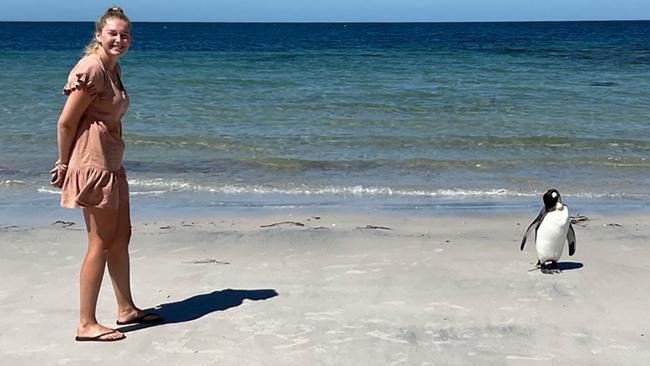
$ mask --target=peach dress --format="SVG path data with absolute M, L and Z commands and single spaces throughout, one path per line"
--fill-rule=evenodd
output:
M 97 55 L 83 57 L 72 70 L 63 89 L 64 94 L 69 95 L 75 90 L 85 89 L 93 96 L 93 100 L 80 119 L 76 136 L 73 145 L 67 172 L 62 189 L 61 207 L 68 208 L 92 207 L 117 209 L 122 204 L 128 205 L 128 186 L 125 173 L 122 167 L 122 159 L 125 147 L 122 137 L 121 119 L 127 111 L 129 102 L 127 94 L 120 80 L 120 69 L 118 65 L 111 71 L 105 69 Z

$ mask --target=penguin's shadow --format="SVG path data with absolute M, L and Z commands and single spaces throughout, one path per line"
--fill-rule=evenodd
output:
M 561 271 L 565 271 L 579 269 L 583 267 L 584 266 L 582 263 L 578 262 L 558 262 L 557 264 L 557 268 Z
M 162 316 L 162 321 L 152 324 L 136 324 L 124 326 L 115 329 L 121 332 L 125 333 L 155 326 L 192 321 L 216 311 L 223 311 L 241 305 L 245 299 L 255 301 L 269 299 L 279 295 L 274 289 L 243 290 L 233 289 L 227 289 L 198 295 L 179 301 L 162 304 L 157 307 L 143 310 L 146 312 L 151 312 Z

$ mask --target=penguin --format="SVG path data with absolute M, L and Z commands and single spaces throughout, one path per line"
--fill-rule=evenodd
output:
M 556 189 L 549 189 L 543 196 L 544 205 L 538 215 L 528 227 L 524 233 L 520 248 L 523 251 L 528 236 L 534 227 L 536 248 L 538 260 L 537 267 L 544 273 L 556 273 L 560 272 L 557 265 L 563 251 L 565 241 L 568 242 L 569 254 L 571 256 L 575 253 L 576 247 L 575 233 L 571 224 L 571 220 L 568 207 L 562 202 L 560 194 Z

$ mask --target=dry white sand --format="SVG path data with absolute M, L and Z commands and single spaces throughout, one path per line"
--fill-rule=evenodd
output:
M 521 234 L 535 214 L 518 216 L 405 217 L 329 214 L 316 218 L 317 214 L 294 216 L 282 214 L 215 218 L 194 221 L 136 222 L 131 249 L 133 288 L 140 307 L 158 307 L 166 322 L 152 327 L 121 327 L 128 339 L 111 343 L 78 343 L 74 341 L 78 304 L 78 272 L 86 244 L 82 223 L 35 228 L 25 227 L 0 227 L 0 365 L 78 365 L 99 364 L 150 365 L 515 365 L 553 364 L 574 365 L 650 365 L 650 265 L 649 216 L 592 217 L 585 227 L 576 227 L 577 255 L 561 259 L 562 274 L 550 275 L 530 270 L 536 261 L 533 242 L 522 252 L 518 251 Z M 106 278 L 99 300 L 98 318 L 106 324 L 114 324 L 115 307 L 111 284 Z M 269 227 L 259 226 L 291 220 L 305 225 L 281 224 Z M 366 224 L 390 228 L 366 228 Z

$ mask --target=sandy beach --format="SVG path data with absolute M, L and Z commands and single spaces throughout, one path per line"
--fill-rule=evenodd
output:
M 85 248 L 85 233 L 82 222 L 61 222 L 42 227 L 6 226 L 0 227 L 0 328 L 0 357 L 2 365 L 85 365 L 92 364 L 173 365 L 526 365 L 551 363 L 566 365 L 644 365 L 650 363 L 650 309 L 649 217 L 590 214 L 585 226 L 576 226 L 577 252 L 574 257 L 563 256 L 560 274 L 549 275 L 534 271 L 534 244 L 519 252 L 521 234 L 535 214 L 432 217 L 329 213 L 292 214 L 285 212 L 232 216 L 224 215 L 187 221 L 177 219 L 135 222 L 131 248 L 134 296 L 140 306 L 154 308 L 166 319 L 161 325 L 120 327 L 128 339 L 112 343 L 79 343 L 74 341 L 78 307 L 78 272 Z M 106 324 L 115 324 L 115 307 L 111 284 L 106 277 L 99 300 L 98 318 Z

